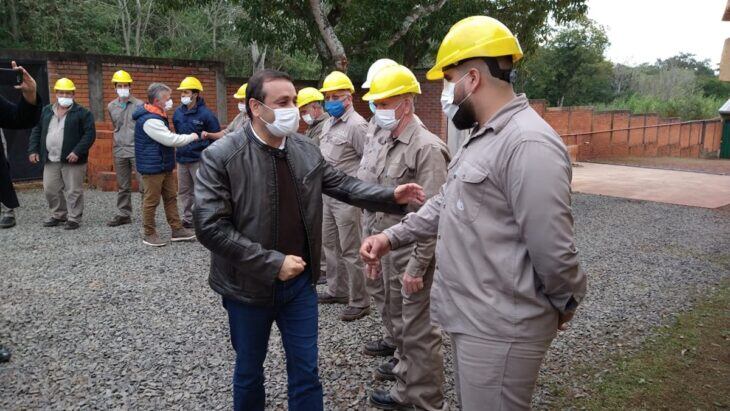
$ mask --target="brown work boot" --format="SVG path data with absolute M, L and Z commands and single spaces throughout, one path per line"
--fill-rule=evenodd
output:
M 342 321 L 353 321 L 361 318 L 367 316 L 370 312 L 370 307 L 365 307 L 361 308 L 359 307 L 347 306 L 342 313 L 340 317 Z
M 159 235 L 156 233 L 154 233 L 149 235 L 145 235 L 143 238 L 143 243 L 150 246 L 157 247 L 161 247 L 167 245 L 167 242 L 164 241 L 160 239 Z
M 386 343 L 383 338 L 377 340 L 366 343 L 363 348 L 363 352 L 367 355 L 385 357 L 394 355 L 395 350 L 395 346 L 392 346 Z
M 114 218 L 107 222 L 107 226 L 112 227 L 120 226 L 123 225 L 127 224 L 131 224 L 131 218 L 128 216 L 122 216 L 118 215 L 114 217 Z
M 338 297 L 332 296 L 325 292 L 323 292 L 318 294 L 318 303 L 323 304 L 347 304 L 349 301 L 348 297 Z
M 190 241 L 194 241 L 196 237 L 194 231 L 186 228 L 176 230 L 172 230 L 171 241 L 173 242 Z
M 395 381 L 396 379 L 395 375 L 393 371 L 395 367 L 399 362 L 399 360 L 395 358 L 391 358 L 389 361 L 382 364 L 375 369 L 375 379 L 383 381 L 387 380 L 391 381 Z

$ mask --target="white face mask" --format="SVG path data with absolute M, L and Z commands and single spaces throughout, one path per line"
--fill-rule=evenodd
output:
M 73 103 L 73 98 L 65 97 L 57 97 L 58 104 L 62 107 L 66 108 L 71 106 Z
M 164 105 L 165 111 L 167 111 L 171 110 L 173 106 L 173 102 L 172 99 L 168 99 L 165 103 L 165 107 Z
M 306 114 L 302 116 L 302 118 L 306 124 L 311 126 L 313 124 L 314 120 L 310 114 Z
M 273 123 L 269 123 L 261 117 L 261 120 L 265 123 L 267 128 L 270 133 L 277 137 L 282 138 L 298 131 L 300 115 L 298 108 L 294 107 L 272 109 L 264 104 L 260 103 L 265 107 L 274 112 L 275 118 Z
M 456 85 L 460 83 L 466 76 L 465 74 L 461 79 L 454 83 L 445 80 L 443 89 L 440 100 L 443 111 L 448 118 L 453 120 L 454 117 L 459 108 L 459 105 L 469 97 L 471 96 L 471 92 L 458 104 L 454 104 L 454 94 Z
M 121 98 L 125 98 L 129 97 L 130 93 L 130 90 L 125 88 L 117 88 L 116 91 L 119 97 Z
M 403 103 L 401 102 L 393 109 L 376 109 L 374 116 L 375 123 L 382 128 L 386 130 L 394 130 L 398 125 L 401 120 L 396 118 L 396 111 L 398 107 Z
M 181 97 L 181 102 L 183 105 L 187 105 L 191 103 L 192 100 L 191 97 L 187 96 L 183 96 L 185 97 Z
M 240 101 L 237 105 L 238 108 L 240 112 L 244 112 L 245 110 L 245 103 L 240 103 Z

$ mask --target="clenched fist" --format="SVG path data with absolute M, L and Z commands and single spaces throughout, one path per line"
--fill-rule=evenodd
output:
M 281 267 L 278 275 L 278 279 L 285 281 L 289 280 L 297 276 L 303 272 L 306 266 L 306 262 L 300 257 L 292 255 L 287 255 Z

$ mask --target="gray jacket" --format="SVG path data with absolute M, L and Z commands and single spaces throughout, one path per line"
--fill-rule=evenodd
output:
M 558 323 L 558 312 L 573 312 L 586 294 L 586 277 L 580 268 L 574 240 L 570 185 L 572 172 L 566 148 L 560 137 L 530 106 L 525 96 L 521 94 L 504 107 L 485 124 L 474 130 L 449 164 L 448 177 L 439 194 L 431 198 L 418 212 L 407 215 L 401 223 L 384 231 L 393 248 L 437 235 L 435 276 L 431 294 L 431 317 L 448 332 L 504 341 L 547 341 L 555 336 Z
M 267 146 L 254 137 L 250 124 L 242 130 L 226 135 L 203 151 L 195 185 L 194 221 L 198 241 L 211 251 L 210 286 L 221 295 L 249 304 L 268 305 L 273 302 L 274 284 L 286 255 L 274 250 L 277 244 L 276 207 L 278 200 L 276 189 L 275 156 L 285 156 L 296 184 L 299 203 L 308 243 L 309 267 L 320 267 L 322 223 L 322 193 L 358 207 L 393 213 L 403 213 L 403 208 L 394 202 L 394 189 L 363 182 L 336 169 L 324 160 L 319 150 L 307 137 L 297 134 L 288 136 L 284 150 Z M 316 285 L 319 270 L 313 270 L 312 283 Z
M 133 96 L 130 96 L 126 105 L 122 106 L 117 98 L 110 102 L 107 107 L 111 121 L 114 127 L 113 142 L 113 153 L 115 157 L 122 158 L 135 158 L 134 141 L 135 120 L 131 117 L 138 107 L 144 105 L 142 101 L 137 99 Z

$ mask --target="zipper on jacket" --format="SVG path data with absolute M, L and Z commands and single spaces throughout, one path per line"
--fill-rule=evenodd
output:
M 274 239 L 274 248 L 278 247 L 278 240 L 279 242 L 278 233 L 279 218 L 278 211 L 279 207 L 278 200 L 279 202 L 278 185 L 276 163 L 276 159 L 272 153 L 268 153 L 270 158 L 273 171 L 274 187 L 274 196 L 275 198 L 273 203 L 274 213 L 273 235 Z M 274 281 L 272 288 L 272 304 L 275 305 L 276 303 L 276 281 L 278 278 L 278 274 Z

